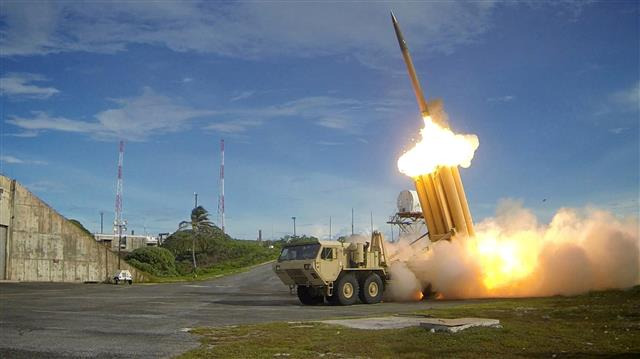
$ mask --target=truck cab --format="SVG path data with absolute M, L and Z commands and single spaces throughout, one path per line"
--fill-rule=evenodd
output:
M 273 266 L 274 271 L 284 284 L 295 287 L 301 303 L 309 305 L 320 304 L 326 300 L 331 304 L 349 305 L 354 304 L 358 301 L 369 304 L 380 302 L 388 276 L 382 234 L 374 232 L 371 242 L 359 243 L 343 243 L 335 241 L 312 241 L 301 243 L 291 243 L 284 246 L 278 259 Z

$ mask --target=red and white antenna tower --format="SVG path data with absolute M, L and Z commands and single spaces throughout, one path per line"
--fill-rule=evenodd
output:
M 114 234 L 121 236 L 125 224 L 122 217 L 123 193 L 123 170 L 122 172 L 123 165 L 124 145 L 124 141 L 120 141 L 119 146 L 119 153 L 117 173 L 116 193 L 115 206 Z
M 225 233 L 225 210 L 224 187 L 224 139 L 221 139 L 220 145 L 221 155 L 220 175 L 219 184 L 220 188 L 219 189 L 218 212 L 219 224 L 220 222 L 222 232 Z

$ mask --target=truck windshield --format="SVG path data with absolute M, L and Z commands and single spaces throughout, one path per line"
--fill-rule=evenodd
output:
M 299 245 L 287 247 L 284 247 L 278 260 L 280 261 L 295 260 L 313 259 L 316 257 L 320 247 L 320 244 L 309 244 L 305 245 Z

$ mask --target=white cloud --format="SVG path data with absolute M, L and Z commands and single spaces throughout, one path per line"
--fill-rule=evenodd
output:
M 334 238 L 351 232 L 350 223 L 351 208 L 355 208 L 355 231 L 360 234 L 370 229 L 370 211 L 373 211 L 376 226 L 380 225 L 386 230 L 386 216 L 394 211 L 397 189 L 383 182 L 377 181 L 365 181 L 361 178 L 345 173 L 326 172 L 317 170 L 304 171 L 304 175 L 300 175 L 300 167 L 292 167 L 282 164 L 244 163 L 237 165 L 234 169 L 235 187 L 244 189 L 236 199 L 237 203 L 259 197 L 264 206 L 237 210 L 227 225 L 233 233 L 244 232 L 245 238 L 253 238 L 258 229 L 262 228 L 264 237 L 270 234 L 269 228 L 275 225 L 276 234 L 284 229 L 293 230 L 290 216 L 284 216 L 276 210 L 269 211 L 271 203 L 287 203 L 287 210 L 292 215 L 296 215 L 299 233 L 327 236 L 329 216 L 332 216 L 333 234 Z M 252 180 L 256 173 L 260 174 L 260 182 Z M 314 199 L 314 204 L 310 207 L 308 199 Z M 274 187 L 273 183 L 281 184 Z
M 45 180 L 35 182 L 26 184 L 25 185 L 30 191 L 35 192 L 58 193 L 64 193 L 66 188 L 63 184 L 46 180 Z
M 222 133 L 230 134 L 244 132 L 250 128 L 258 126 L 262 124 L 262 121 L 252 120 L 234 120 L 236 121 L 221 122 L 213 123 L 206 126 L 205 129 L 214 131 Z
M 16 99 L 46 99 L 60 92 L 58 89 L 51 87 L 42 87 L 32 83 L 46 81 L 48 80 L 41 75 L 28 73 L 11 73 L 0 78 L 0 93 L 4 96 Z
M 251 97 L 254 93 L 254 91 L 245 91 L 241 92 L 237 95 L 231 98 L 230 101 L 233 102 L 237 101 Z
M 365 123 L 376 119 L 376 112 L 363 112 L 372 107 L 354 99 L 319 96 L 305 97 L 275 105 L 247 108 L 247 107 L 216 109 L 199 109 L 190 107 L 166 96 L 157 93 L 149 87 L 145 87 L 141 95 L 129 98 L 111 99 L 117 106 L 97 113 L 91 121 L 71 119 L 59 116 L 53 116 L 43 111 L 32 111 L 30 116 L 11 116 L 5 121 L 20 128 L 24 132 L 10 135 L 21 137 L 34 137 L 41 131 L 57 131 L 86 134 L 97 139 L 123 139 L 142 142 L 152 136 L 191 129 L 193 120 L 202 118 L 204 129 L 230 134 L 240 133 L 261 125 L 267 120 L 286 119 L 296 119 L 310 122 L 322 127 L 333 129 L 348 134 L 360 134 Z
M 63 117 L 52 117 L 44 112 L 32 112 L 33 116 L 29 118 L 14 116 L 5 121 L 28 131 L 37 131 L 50 130 L 67 132 L 84 133 L 88 134 L 95 138 L 102 139 L 119 138 L 136 141 L 144 140 L 153 135 L 179 131 L 189 127 L 189 122 L 193 119 L 214 114 L 214 111 L 194 109 L 177 103 L 168 97 L 157 94 L 151 89 L 147 87 L 140 96 L 129 98 L 112 100 L 119 106 L 95 114 L 95 121 L 84 121 L 68 119 Z
M 33 111 L 32 113 L 33 117 L 29 118 L 14 116 L 7 120 L 6 122 L 14 125 L 26 130 L 34 131 L 43 130 L 54 130 L 68 132 L 88 132 L 97 131 L 99 127 L 98 124 L 72 120 L 62 117 L 50 117 L 47 113 L 39 111 Z
M 626 89 L 613 93 L 610 97 L 610 101 L 614 104 L 618 105 L 624 110 L 636 110 L 636 111 L 640 109 L 640 82 L 638 82 L 630 87 Z
M 345 144 L 341 142 L 325 141 L 317 141 L 316 144 L 323 146 L 341 146 Z
M 120 107 L 103 111 L 96 115 L 100 128 L 100 135 L 107 137 L 116 137 L 131 139 L 146 139 L 149 134 L 159 134 L 178 131 L 188 127 L 188 122 L 192 119 L 214 114 L 214 111 L 206 110 L 200 110 L 181 105 L 170 98 L 156 93 L 150 87 L 145 87 L 141 96 L 125 99 L 114 100 Z
M 351 118 L 349 118 L 338 116 L 333 116 L 329 117 L 324 117 L 317 120 L 316 124 L 322 127 L 333 129 L 338 129 L 343 130 L 350 127 Z
M 515 96 L 511 95 L 506 95 L 502 96 L 487 98 L 487 102 L 493 102 L 502 103 L 509 102 L 515 100 Z
M 595 111 L 595 115 L 600 116 L 604 115 L 639 112 L 640 110 L 640 81 L 627 88 L 620 90 L 614 92 L 605 97 L 603 101 L 598 106 L 597 110 Z
M 217 111 L 219 117 L 216 122 L 205 127 L 207 129 L 227 133 L 238 133 L 263 124 L 266 120 L 285 119 L 297 119 L 309 121 L 319 126 L 332 129 L 349 134 L 360 134 L 365 123 L 376 119 L 371 113 L 365 112 L 369 106 L 355 99 L 320 96 L 311 96 L 285 102 L 281 104 L 250 108 L 234 108 Z
M 614 133 L 612 134 L 618 135 L 622 133 L 623 132 L 629 128 L 621 127 L 616 127 L 618 128 L 613 128 L 609 129 L 609 132 Z
M 0 155 L 0 162 L 2 162 L 8 164 L 22 164 L 45 165 L 47 164 L 47 162 L 38 160 L 27 160 L 18 158 L 14 156 L 8 155 Z
M 15 157 L 11 156 L 2 155 L 1 157 L 0 155 L 0 161 L 5 163 L 12 164 L 22 164 L 24 161 Z
M 391 3 L 371 3 L 366 5 L 355 3 L 271 3 L 253 2 L 221 4 L 201 1 L 189 2 L 40 2 L 36 4 L 6 1 L 3 5 L 3 16 L 5 24 L 0 42 L 3 56 L 46 54 L 73 51 L 103 52 L 110 53 L 125 50 L 129 44 L 146 44 L 163 46 L 175 51 L 190 51 L 246 58 L 262 58 L 266 56 L 310 56 L 352 53 L 355 59 L 379 59 L 389 55 L 397 56 L 397 45 L 391 27 L 389 13 Z M 393 8 L 400 21 L 413 49 L 418 54 L 424 51 L 451 53 L 458 46 L 474 42 L 490 28 L 490 21 L 495 5 L 494 1 L 465 3 L 451 2 L 393 3 Z
M 37 132 L 39 131 L 23 131 L 19 133 L 17 133 L 5 134 L 8 136 L 23 138 L 30 138 L 37 137 L 39 133 Z
M 189 83 L 193 81 L 193 78 L 189 77 L 185 77 L 182 79 L 182 83 Z

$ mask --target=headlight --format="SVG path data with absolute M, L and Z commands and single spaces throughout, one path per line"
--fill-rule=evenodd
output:
M 304 267 L 305 270 L 309 270 L 311 266 L 309 265 L 311 264 L 305 264 Z
M 280 269 L 280 265 L 276 265 L 275 268 L 276 271 L 279 271 Z

